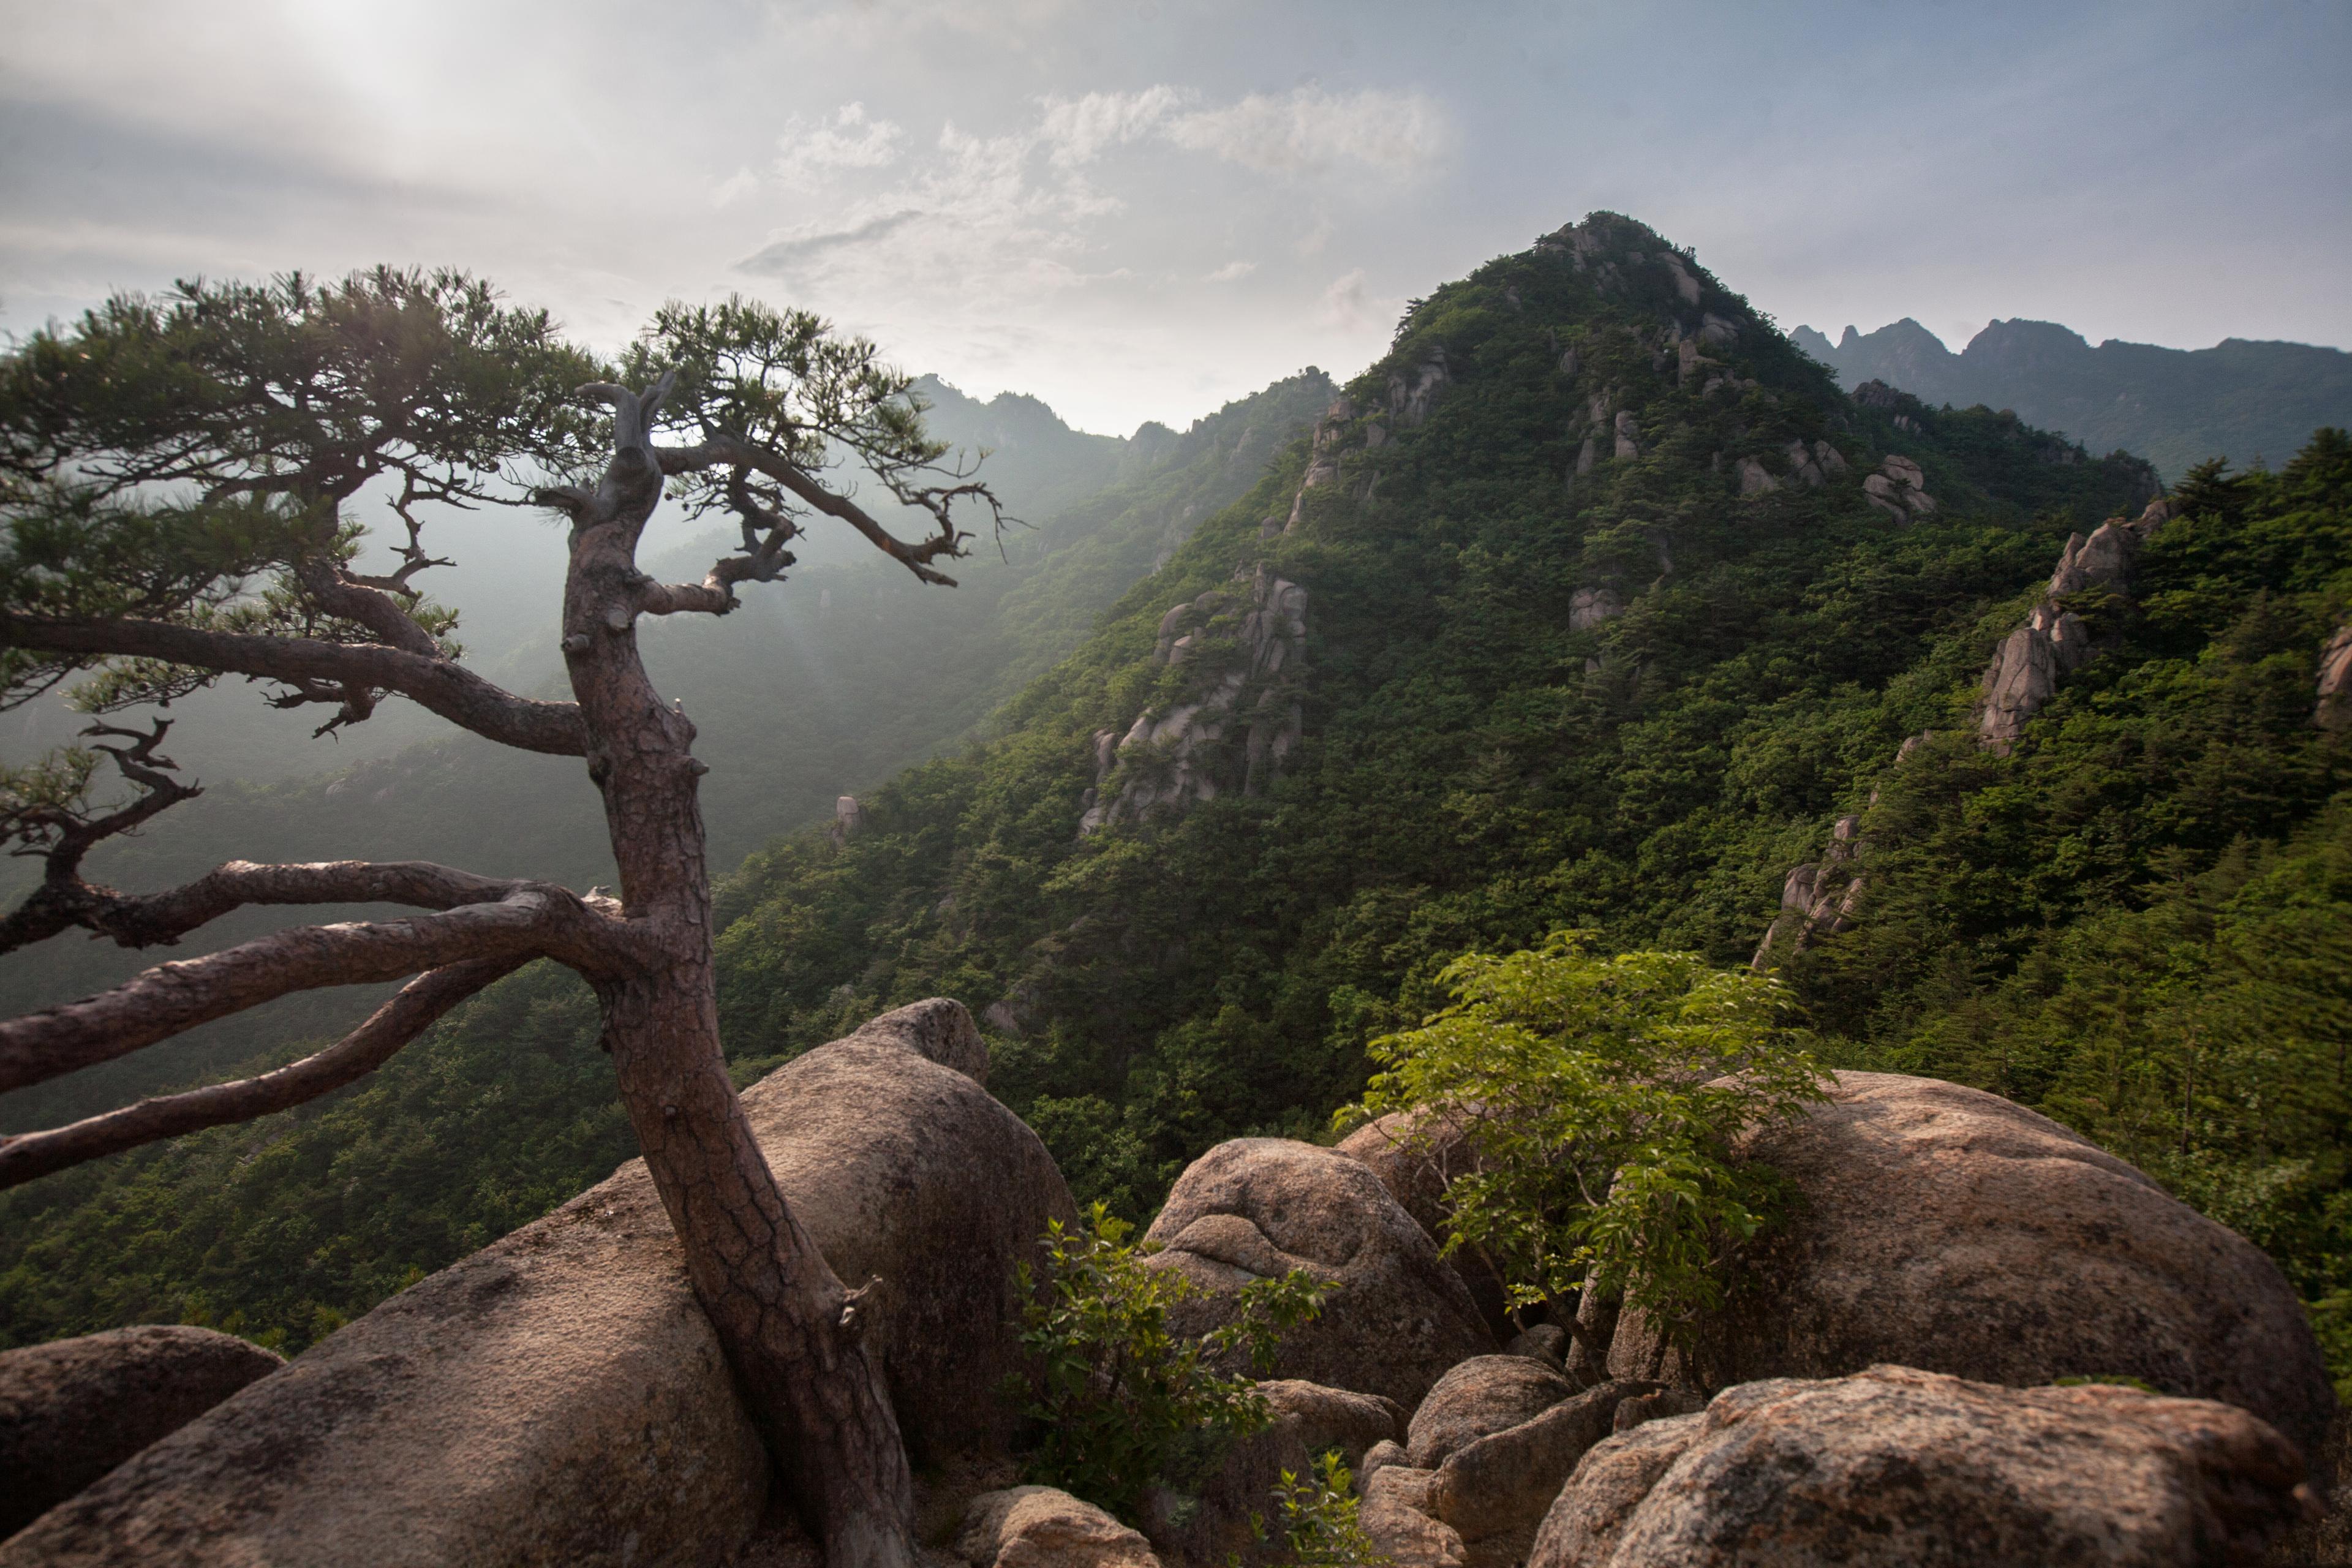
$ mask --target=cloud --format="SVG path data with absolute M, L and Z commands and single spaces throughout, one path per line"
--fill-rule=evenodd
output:
M 1076 99 L 1045 98 L 1035 136 L 1057 165 L 1070 168 L 1090 162 L 1110 147 L 1150 138 L 1263 173 L 1312 173 L 1346 162 L 1363 163 L 1393 174 L 1415 174 L 1434 164 L 1454 144 L 1453 125 L 1437 103 L 1422 93 L 1368 89 L 1341 95 L 1306 86 L 1283 95 L 1252 94 L 1222 105 L 1201 106 L 1199 93 L 1160 83 L 1135 93 L 1089 93 Z
M 1203 280 L 1212 283 L 1224 283 L 1237 280 L 1256 269 L 1257 263 L 1252 261 L 1236 259 L 1227 263 L 1206 275 Z
M 1323 308 L 1320 319 L 1325 325 L 1343 330 L 1353 330 L 1372 319 L 1365 270 L 1358 268 L 1335 279 L 1326 288 L 1322 299 Z
M 735 263 L 736 269 L 749 273 L 787 278 L 831 254 L 864 247 L 897 233 L 929 215 L 917 210 L 901 210 L 873 217 L 846 228 L 791 235 Z
M 1261 172 L 1315 172 L 1343 162 L 1356 162 L 1395 174 L 1417 173 L 1435 163 L 1453 144 L 1452 126 L 1437 104 L 1422 94 L 1367 90 L 1343 95 L 1301 87 L 1280 97 L 1255 93 L 1226 106 L 1194 110 L 1171 120 L 1166 130 L 1171 142 Z
M 1138 93 L 1088 93 L 1076 100 L 1045 99 L 1036 137 L 1048 149 L 1051 160 L 1059 166 L 1073 167 L 1091 161 L 1106 149 L 1161 131 L 1188 96 L 1171 87 L 1159 84 Z
M 829 122 L 792 117 L 777 139 L 776 172 L 781 179 L 798 180 L 811 174 L 839 170 L 880 168 L 895 162 L 907 135 L 903 128 L 891 121 L 869 119 L 863 102 L 851 102 L 839 109 Z
M 747 167 L 739 167 L 734 174 L 718 184 L 712 189 L 710 202 L 713 209 L 722 209 L 756 190 L 760 183 L 758 177 Z

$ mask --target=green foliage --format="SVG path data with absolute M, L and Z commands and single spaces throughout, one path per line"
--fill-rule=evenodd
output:
M 1191 1282 L 1175 1270 L 1147 1268 L 1145 1248 L 1127 1241 L 1133 1228 L 1097 1203 L 1076 1233 L 1050 1221 L 1045 1279 L 1037 1280 L 1024 1261 L 1017 1271 L 1024 1309 L 1023 1344 L 1037 1361 L 1037 1384 L 1014 1377 L 1035 1426 L 1036 1447 L 1027 1458 L 1029 1474 L 1132 1521 L 1147 1488 L 1169 1475 L 1181 1455 L 1201 1467 L 1213 1462 L 1226 1441 L 1264 1429 L 1273 1418 L 1253 1379 L 1216 1371 L 1219 1360 L 1237 1353 L 1261 1373 L 1270 1369 L 1280 1332 L 1317 1315 L 1328 1287 L 1301 1271 L 1250 1283 L 1238 1293 L 1232 1321 L 1195 1339 L 1179 1339 L 1168 1328 L 1168 1312 L 1195 1293 Z
M 466 503 L 522 500 L 524 471 L 579 468 L 593 443 L 572 389 L 593 374 L 594 362 L 558 340 L 546 312 L 512 309 L 470 276 L 379 268 L 325 285 L 296 273 L 270 284 L 184 282 L 163 299 L 120 294 L 68 327 L 41 329 L 0 359 L 0 602 L 10 613 L 55 619 L 135 617 L 214 629 L 355 641 L 368 636 L 323 607 L 303 584 L 303 569 L 350 561 L 359 538 L 340 510 L 368 484 L 390 483 L 403 510 L 418 500 Z M 17 704 L 81 670 L 101 670 L 84 704 L 97 710 L 183 697 L 218 677 L 167 664 L 9 650 L 0 654 L 0 700 Z M 445 637 L 454 620 L 404 587 L 427 633 Z
M 1281 1471 L 1275 1495 L 1284 1540 L 1284 1560 L 1307 1568 L 1381 1568 L 1391 1561 L 1377 1548 L 1360 1521 L 1361 1500 L 1356 1495 L 1354 1478 L 1338 1450 L 1328 1450 L 1317 1458 L 1314 1469 L 1303 1478 L 1286 1468 Z
M 1782 1025 L 1790 1002 L 1778 981 L 1748 972 L 1714 970 L 1697 954 L 1638 952 L 1603 958 L 1590 952 L 1589 932 L 1560 931 L 1538 949 L 1498 957 L 1472 952 L 1445 966 L 1437 980 L 1455 999 L 1418 1028 L 1371 1041 L 1370 1054 L 1384 1066 L 1343 1120 L 1419 1110 L 1403 1142 L 1408 1151 L 1458 1133 L 1469 1142 L 1472 1161 L 1447 1186 L 1453 1215 L 1447 1247 L 1475 1247 L 1499 1265 L 1515 1308 L 1546 1306 L 1553 1321 L 1571 1321 L 1579 1289 L 1645 1310 L 1673 1337 L 1721 1299 L 1728 1252 L 1770 1221 L 1775 1193 L 1769 1170 L 1733 1158 L 1740 1136 L 1822 1098 L 1821 1072 L 1798 1035 Z

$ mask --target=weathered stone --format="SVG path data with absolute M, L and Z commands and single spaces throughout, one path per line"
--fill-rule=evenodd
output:
M 1147 1266 L 1179 1269 L 1204 1292 L 1171 1313 L 1171 1328 L 1195 1336 L 1231 1318 L 1235 1293 L 1252 1280 L 1301 1269 L 1339 1286 L 1319 1317 L 1287 1332 L 1277 1354 L 1276 1374 L 1389 1397 L 1411 1409 L 1448 1366 L 1493 1348 L 1493 1338 L 1457 1275 L 1440 1258 L 1430 1237 L 1362 1163 L 1332 1150 L 1283 1139 L 1234 1140 L 1209 1150 L 1180 1176 L 1146 1238 L 1165 1247 Z
M 1374 1446 L 1394 1439 L 1404 1426 L 1403 1411 L 1393 1400 L 1294 1379 L 1261 1380 L 1256 1389 L 1273 1409 L 1277 1423 L 1291 1426 L 1307 1453 L 1315 1455 L 1338 1447 L 1348 1464 L 1355 1467 Z
M 1445 1191 L 1452 1181 L 1476 1169 L 1476 1158 L 1465 1128 L 1457 1121 L 1436 1124 L 1423 1110 L 1391 1112 L 1355 1131 L 1337 1145 L 1338 1152 L 1366 1163 L 1387 1188 L 1442 1248 L 1452 1215 Z M 1506 1288 L 1500 1271 L 1481 1250 L 1458 1247 L 1444 1257 L 1460 1278 L 1490 1331 L 1497 1339 L 1515 1331 L 1508 1314 Z
M 2060 679 L 2087 661 L 2091 655 L 2088 632 L 2078 616 L 2044 602 L 2035 606 L 2025 622 L 2005 638 L 1983 675 L 1978 729 L 1980 740 L 1993 749 L 2005 752 L 2022 734 L 2025 724 L 2053 696 Z
M 1619 411 L 1613 420 L 1614 457 L 1620 459 L 1633 458 L 1640 455 L 1639 437 L 1641 432 L 1637 422 L 1631 411 Z
M 1360 1497 L 1367 1492 L 1372 1477 L 1380 1470 L 1389 1466 L 1406 1466 L 1407 1455 L 1402 1444 L 1392 1439 L 1381 1441 L 1367 1450 L 1355 1467 L 1355 1478 Z
M 2063 1377 L 2129 1375 L 2171 1394 L 2225 1401 L 2266 1420 L 2316 1461 L 2336 1405 L 2314 1334 L 2295 1293 L 2267 1257 L 2242 1237 L 2180 1204 L 2143 1173 L 2055 1123 L 1994 1095 L 1937 1080 L 1873 1073 L 1835 1074 L 1826 1104 L 1749 1139 L 1742 1153 L 1776 1168 L 1796 1194 L 1787 1220 L 1740 1260 L 1727 1306 L 1699 1321 L 1691 1360 L 1673 1381 L 1709 1388 L 1777 1376 L 1835 1377 L 1886 1362 L 2019 1386 Z M 1655 1342 L 1641 1313 L 1629 1311 L 1615 1333 L 1609 1365 L 1622 1375 L 1647 1367 Z
M 1464 1542 L 1457 1531 L 1437 1520 L 1429 1512 L 1436 1477 L 1434 1472 L 1394 1464 L 1378 1470 L 1364 1486 L 1359 1521 L 1375 1548 L 1397 1568 L 1465 1568 L 1468 1559 Z
M 1428 1393 L 1412 1416 L 1407 1436 L 1410 1463 L 1419 1468 L 1435 1468 L 1454 1452 L 1481 1437 L 1523 1424 L 1574 1394 L 1575 1388 L 1557 1368 L 1540 1360 L 1516 1355 L 1488 1355 L 1471 1358 L 1449 1370 Z
M 1281 1553 L 1280 1533 L 1263 1529 L 1285 1471 L 1297 1479 L 1312 1473 L 1316 1456 L 1306 1442 L 1303 1423 L 1293 1417 L 1228 1445 L 1212 1472 L 1193 1482 L 1198 1493 L 1181 1493 L 1167 1486 L 1154 1487 L 1146 1497 L 1140 1524 L 1161 1558 L 1173 1563 L 1235 1568 L 1253 1568 Z
M 283 1357 L 234 1336 L 197 1327 L 150 1325 L 120 1329 L 0 1352 L 0 1522 L 3 1538 L 247 1385 L 284 1366 Z
M 1613 1433 L 1623 1433 L 1643 1425 L 1693 1414 L 1704 1408 L 1706 1400 L 1689 1390 L 1678 1388 L 1661 1388 L 1650 1393 L 1630 1396 L 1620 1402 L 1612 1415 L 1612 1429 Z
M 1548 1510 L 1530 1546 L 1526 1568 L 1603 1568 L 1627 1521 L 1662 1477 L 1693 1445 L 1703 1417 L 1693 1414 L 1641 1425 L 1601 1441 L 1585 1454 Z
M 864 831 L 867 824 L 866 810 L 854 795 L 841 795 L 836 798 L 835 819 L 829 830 L 830 839 L 836 848 L 845 847 L 849 838 Z
M 1541 1323 L 1517 1333 L 1504 1347 L 1507 1355 L 1532 1357 L 1556 1368 L 1563 1366 L 1568 1345 L 1568 1335 L 1559 1325 Z
M 1428 357 L 1410 373 L 1393 373 L 1388 380 L 1389 410 L 1401 427 L 1411 428 L 1425 423 L 1437 400 L 1453 381 L 1449 364 L 1443 347 L 1433 347 Z
M 750 1535 L 765 1505 L 770 1466 L 709 1324 L 693 1297 L 669 1222 L 639 1161 L 550 1215 L 404 1292 L 122 1465 L 0 1546 L 6 1567 L 172 1563 L 192 1568 L 269 1563 L 404 1568 L 461 1563 L 584 1565 L 704 1564 Z M 957 1004 L 934 1002 L 899 1010 L 774 1072 L 743 1096 L 755 1131 L 794 1213 L 852 1288 L 881 1276 L 868 1342 L 880 1351 L 899 1419 L 919 1460 L 963 1446 L 998 1447 L 1010 1431 L 1001 1380 L 1019 1363 L 1010 1274 L 1051 1218 L 1076 1219 L 1068 1191 L 1035 1136 L 968 1076 L 924 1054 L 972 1065 L 973 1032 Z
M 2097 1563 L 2123 1568 L 2260 1563 L 2266 1545 L 2313 1510 L 2300 1457 L 2278 1433 L 2238 1409 L 2209 1401 L 2168 1398 L 2116 1386 L 2007 1388 L 1894 1365 L 1829 1382 L 1776 1380 L 1727 1389 L 1700 1415 L 1649 1425 L 1594 1447 L 1556 1501 L 1528 1557 L 1528 1568 L 1627 1568 L 1669 1563 L 1686 1568 L 1839 1563 L 1860 1568 L 1972 1568 L 1990 1563 Z
M 2314 721 L 2321 727 L 2336 731 L 2352 726 L 2352 625 L 2339 626 L 2322 651 L 2319 664 Z
M 1585 1453 L 1612 1435 L 1614 1412 L 1625 1400 L 1654 1390 L 1654 1384 L 1621 1381 L 1601 1384 L 1549 1407 L 1528 1421 L 1483 1436 L 1454 1451 L 1438 1468 L 1426 1511 L 1461 1535 L 1471 1568 L 1506 1568 L 1525 1559 L 1540 1522 Z
M 1772 492 L 1780 488 L 1779 482 L 1759 460 L 1751 457 L 1739 459 L 1735 469 L 1738 479 L 1739 495 L 1746 496 Z
M 1052 1487 L 1023 1486 L 982 1494 L 973 1500 L 954 1543 L 956 1553 L 976 1568 L 1160 1568 L 1147 1538 L 1095 1506 Z
M 1595 629 L 1623 614 L 1622 599 L 1614 590 L 1605 587 L 1585 587 L 1575 590 L 1570 598 L 1569 628 L 1572 633 Z

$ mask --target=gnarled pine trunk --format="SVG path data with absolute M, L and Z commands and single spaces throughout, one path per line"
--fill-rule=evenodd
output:
M 638 657 L 634 629 L 643 577 L 634 562 L 637 538 L 662 489 L 642 409 L 631 399 L 616 410 L 616 454 L 598 491 L 596 511 L 574 531 L 562 618 L 567 669 L 589 735 L 588 773 L 602 791 L 626 915 L 667 927 L 668 966 L 600 987 L 605 1037 L 624 1100 L 651 1174 L 684 1250 L 694 1289 L 719 1336 L 796 1507 L 824 1545 L 830 1568 L 913 1568 L 912 1485 L 900 1433 L 877 1360 L 866 1352 L 845 1288 L 783 1200 L 725 1068 L 718 1034 L 709 891 L 690 722 L 660 700 Z

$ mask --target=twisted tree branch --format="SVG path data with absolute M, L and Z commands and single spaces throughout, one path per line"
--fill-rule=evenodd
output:
M 761 473 L 816 510 L 850 523 L 871 542 L 926 583 L 954 587 L 955 581 L 927 564 L 940 556 L 961 556 L 964 536 L 943 520 L 940 533 L 916 544 L 901 541 L 850 500 L 824 487 L 791 462 L 749 442 L 723 433 L 713 433 L 696 447 L 655 448 L 663 474 L 669 475 L 725 467 Z
M 0 1094 L 121 1056 L 205 1023 L 300 990 L 382 982 L 475 959 L 554 957 L 593 977 L 640 973 L 667 961 L 669 932 L 648 922 L 615 919 L 608 902 L 595 908 L 565 889 L 545 884 L 522 884 L 498 900 L 400 921 L 291 928 L 196 959 L 159 965 L 105 993 L 0 1023 Z
M 446 658 L 388 647 L 209 630 L 147 620 L 52 620 L 0 613 L 0 645 L 58 654 L 140 658 L 285 682 L 299 690 L 334 686 L 397 691 L 461 727 L 503 744 L 547 754 L 576 756 L 586 753 L 586 735 L 575 705 L 516 697 Z
M 529 962 L 522 956 L 472 961 L 435 969 L 411 983 L 339 1043 L 299 1060 L 249 1079 L 146 1100 L 67 1126 L 0 1139 L 0 1188 L 12 1186 L 89 1160 L 208 1127 L 248 1120 L 309 1101 L 373 1071 L 455 1005 Z

